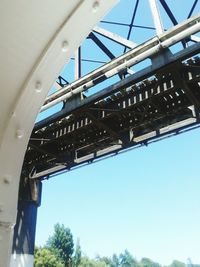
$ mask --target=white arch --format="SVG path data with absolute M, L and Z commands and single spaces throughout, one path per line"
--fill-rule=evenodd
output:
M 116 0 L 103 1 L 87 0 L 61 0 L 57 1 L 53 0 L 20 0 L 16 1 L 8 0 L 1 0 L 0 19 L 0 31 L 1 35 L 0 50 L 0 83 L 1 87 L 0 110 L 0 267 L 5 267 L 9 265 L 10 250 L 12 235 L 12 231 L 16 218 L 19 180 L 24 155 L 29 138 L 38 112 L 50 88 L 63 66 L 81 42 L 100 19 L 114 4 Z M 25 262 L 23 266 L 27 266 Z

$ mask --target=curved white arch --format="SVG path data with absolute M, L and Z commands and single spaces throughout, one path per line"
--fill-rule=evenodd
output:
M 1 0 L 0 19 L 0 31 L 1 35 L 0 50 L 0 79 L 1 89 L 0 112 L 0 267 L 4 267 L 9 265 L 10 246 L 12 237 L 12 230 L 15 223 L 17 208 L 18 188 L 22 163 L 28 140 L 33 127 L 38 112 L 50 88 L 66 61 L 99 20 L 114 4 L 116 0 L 103 1 L 87 0 L 61 0 L 57 1 L 51 0 L 19 0 L 15 2 L 10 0 Z

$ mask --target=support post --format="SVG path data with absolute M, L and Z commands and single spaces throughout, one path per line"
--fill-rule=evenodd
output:
M 157 35 L 159 35 L 163 33 L 164 31 L 163 27 L 162 22 L 159 11 L 157 4 L 157 0 L 149 0 L 151 11 L 154 22 L 154 23 L 156 30 Z
M 31 180 L 28 178 L 21 178 L 21 181 L 19 194 L 18 209 L 16 225 L 15 224 L 14 231 L 13 243 L 10 267 L 33 267 L 34 257 L 35 236 L 36 228 L 37 214 L 37 210 L 40 205 L 41 201 L 41 197 L 42 185 L 41 181 Z
M 82 69 L 81 68 L 81 47 L 80 47 L 76 50 L 75 57 L 75 80 L 78 80 L 81 76 Z

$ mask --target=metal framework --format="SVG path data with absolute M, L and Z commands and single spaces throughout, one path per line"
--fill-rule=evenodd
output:
M 54 114 L 36 123 L 29 144 L 25 158 L 23 170 L 25 175 L 33 179 L 45 179 L 56 173 L 72 169 L 84 164 L 93 162 L 110 154 L 117 154 L 121 151 L 149 143 L 153 140 L 159 140 L 164 136 L 182 132 L 186 128 L 192 128 L 199 124 L 199 76 L 200 72 L 198 55 L 200 51 L 200 44 L 191 37 L 198 38 L 195 34 L 200 31 L 200 15 L 194 16 L 164 32 L 156 1 L 150 1 L 150 7 L 153 14 L 156 32 L 158 35 L 140 45 L 129 40 L 130 34 L 130 28 L 126 39 L 95 26 L 92 39 L 112 60 L 73 82 L 64 86 L 59 90 L 47 97 L 41 109 L 42 112 L 62 102 L 64 107 Z M 119 44 L 129 51 L 116 58 L 112 54 L 99 39 L 94 38 L 94 33 L 98 33 Z M 162 1 L 164 7 L 171 20 L 175 24 L 166 2 Z M 117 75 L 119 81 L 109 84 L 110 78 Z M 172 47 L 176 44 L 180 44 L 179 51 L 174 53 Z M 141 62 L 142 68 L 135 72 L 133 67 Z M 95 90 L 96 86 L 101 85 L 105 80 L 107 84 L 99 90 Z M 147 59 L 151 60 L 146 68 L 142 62 Z M 137 1 L 134 10 L 133 18 L 138 7 L 139 1 Z M 89 90 L 90 94 L 84 93 Z M 134 20 L 132 18 L 131 26 Z
M 118 12 L 119 18 L 109 15 L 101 21 L 99 25 L 95 26 L 103 16 L 117 1 L 81 0 L 61 1 L 55 4 L 54 0 L 42 1 L 39 6 L 33 1 L 18 0 L 16 4 L 2 0 L 0 31 L 2 35 L 1 48 L 1 74 L 0 78 L 2 89 L 0 124 L 0 172 L 2 179 L 0 190 L 0 267 L 9 266 L 10 249 L 13 227 L 15 223 L 18 203 L 18 214 L 14 238 L 11 265 L 19 267 L 25 266 L 32 267 L 33 263 L 34 231 L 41 190 L 40 181 L 54 175 L 123 151 L 153 142 L 161 139 L 199 126 L 200 90 L 200 62 L 199 58 L 200 46 L 200 15 L 196 13 L 200 8 L 200 0 L 185 1 L 186 10 L 181 10 L 181 17 L 174 8 L 173 4 L 181 1 L 155 0 L 121 0 L 115 12 L 128 4 L 133 8 L 124 13 Z M 70 64 L 74 70 L 72 75 L 66 66 L 65 71 L 59 72 L 71 56 Z M 34 125 L 35 119 L 39 110 L 41 119 Z M 32 237 L 27 249 L 25 236 Z M 51 93 L 46 97 L 48 91 L 54 82 Z M 35 215 L 31 220 L 31 209 Z M 12 70 L 14 79 L 9 78 Z M 87 20 L 82 21 L 83 14 Z M 81 40 L 86 39 L 80 47 Z M 25 213 L 26 222 L 22 220 Z M 61 106 L 58 111 L 57 104 Z M 32 225 L 28 222 L 32 220 Z
M 101 157 L 107 156 L 109 154 L 116 154 L 120 151 L 132 147 L 145 144 L 153 140 L 174 132 L 178 133 L 184 129 L 199 124 L 200 90 L 199 81 L 200 83 L 200 61 L 198 57 L 188 60 L 184 60 L 196 54 L 200 51 L 200 43 L 188 48 L 183 51 L 173 55 L 168 50 L 162 51 L 162 55 L 159 53 L 152 61 L 152 66 L 146 68 L 122 80 L 114 85 L 108 87 L 76 104 L 66 106 L 58 113 L 36 124 L 30 140 L 24 163 L 24 172 L 31 178 L 49 178 L 49 175 L 59 171 L 72 169 L 77 166 L 86 163 L 90 163 Z

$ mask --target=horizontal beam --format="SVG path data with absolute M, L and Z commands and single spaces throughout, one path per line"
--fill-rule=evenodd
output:
M 92 87 L 96 84 L 123 71 L 137 63 L 142 61 L 147 58 L 148 58 L 157 53 L 161 50 L 171 46 L 172 45 L 179 42 L 200 30 L 200 13 L 198 15 L 180 24 L 165 32 L 161 35 L 154 38 L 135 48 L 121 56 L 115 59 L 94 71 L 60 90 L 60 91 L 48 96 L 41 110 L 41 112 L 61 102 L 70 98 L 75 94 L 78 94 Z
M 30 169 L 35 168 L 35 172 L 31 178 L 39 178 L 44 179 L 53 172 L 58 172 L 64 170 L 69 170 L 101 158 L 110 154 L 114 154 L 124 149 L 141 145 L 146 145 L 150 142 L 158 141 L 161 137 L 168 136 L 175 134 L 183 129 L 188 129 L 199 124 L 199 112 L 197 109 L 198 104 L 188 91 L 195 95 L 196 99 L 200 99 L 199 86 L 199 72 L 200 60 L 196 58 L 191 58 L 188 52 L 189 59 L 185 62 L 179 61 L 166 66 L 158 72 L 154 73 L 147 78 L 129 86 L 119 91 L 89 105 L 78 109 L 69 116 L 48 125 L 38 131 L 35 128 L 31 137 L 36 138 L 50 139 L 48 142 L 38 141 L 37 145 L 45 152 L 42 154 L 38 151 L 28 149 L 25 159 L 25 168 Z M 56 158 L 46 154 L 46 150 L 51 151 L 58 156 Z M 183 75 L 177 77 L 177 73 L 178 68 Z M 87 114 L 92 112 L 92 117 Z M 185 81 L 186 85 L 181 82 Z
M 112 156 L 127 152 L 134 149 L 149 145 L 149 144 L 160 141 L 160 140 L 174 136 L 200 127 L 199 122 L 195 119 L 187 119 L 178 123 L 172 124 L 169 128 L 169 126 L 165 127 L 159 131 L 153 133 L 155 134 L 150 134 L 140 138 L 135 139 L 135 144 L 134 142 L 130 143 L 130 146 L 124 147 L 121 145 L 111 145 L 111 146 L 101 150 L 96 153 L 92 153 L 87 156 L 75 160 L 73 165 L 69 168 L 61 164 L 57 166 L 53 166 L 47 170 L 35 173 L 34 175 L 29 178 L 34 179 L 42 179 L 40 180 L 48 179 L 53 176 L 82 167 L 86 165 L 100 161 Z
M 35 130 L 40 129 L 51 123 L 52 123 L 68 115 L 74 111 L 78 109 L 82 108 L 95 102 L 106 97 L 107 96 L 123 88 L 125 88 L 132 84 L 142 80 L 156 72 L 162 68 L 167 66 L 167 65 L 175 63 L 175 62 L 184 60 L 200 52 L 200 43 L 197 43 L 167 58 L 165 58 L 165 61 L 159 61 L 158 63 L 144 69 L 135 73 L 113 85 L 107 87 L 99 92 L 98 92 L 94 94 L 89 97 L 82 100 L 81 103 L 76 106 L 66 105 L 65 108 L 49 117 L 36 123 L 34 128 Z

